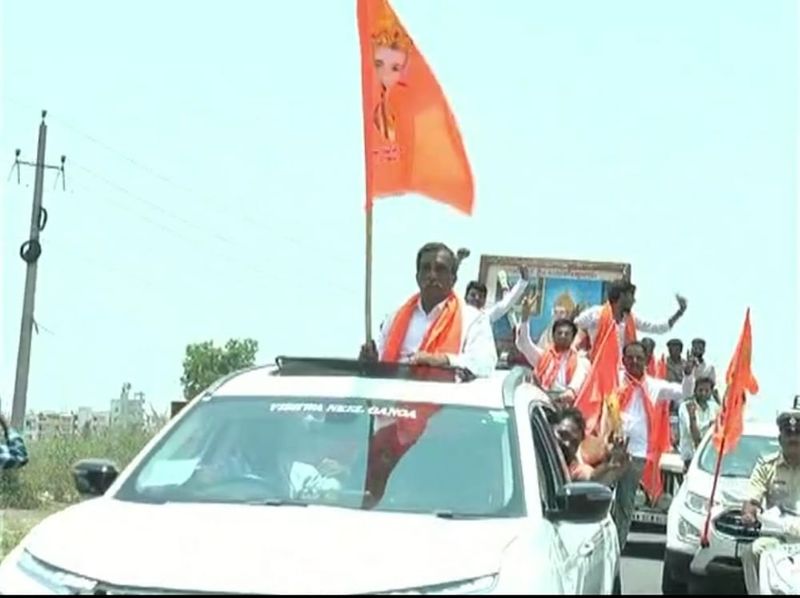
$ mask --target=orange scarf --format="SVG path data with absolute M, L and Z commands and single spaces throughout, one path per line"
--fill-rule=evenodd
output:
M 424 432 L 429 418 L 439 410 L 441 406 L 422 403 L 410 403 L 406 405 L 397 405 L 416 411 L 416 418 L 400 419 L 388 422 L 372 433 L 369 450 L 366 479 L 367 492 L 363 504 L 363 508 L 372 508 L 380 501 L 392 470 L 408 450 Z M 444 307 L 440 314 L 427 330 L 418 350 L 436 354 L 457 354 L 461 352 L 462 318 L 461 304 L 455 294 L 451 293 L 445 302 Z M 387 334 L 386 341 L 381 360 L 385 362 L 395 362 L 399 361 L 403 344 L 414 312 L 417 308 L 421 296 L 417 293 L 403 305 L 396 315 Z M 373 416 L 377 425 L 380 418 Z
M 444 309 L 426 332 L 418 350 L 433 353 L 444 353 L 457 354 L 461 352 L 462 321 L 461 306 L 457 297 L 452 291 L 445 301 Z M 419 292 L 413 296 L 400 308 L 393 321 L 388 332 L 381 361 L 394 362 L 399 361 L 403 343 L 407 334 L 411 319 L 420 299 Z
M 566 384 L 569 384 L 576 370 L 578 356 L 577 351 L 571 349 L 561 352 L 557 351 L 552 344 L 540 359 L 536 369 L 536 375 L 542 387 L 547 390 L 551 389 L 556 380 L 564 358 L 567 358 Z
M 662 453 L 671 451 L 669 415 L 669 403 L 665 402 L 657 404 L 653 404 L 647 388 L 645 377 L 638 381 L 626 373 L 624 382 L 619 392 L 620 404 L 620 412 L 625 412 L 629 407 L 633 399 L 635 390 L 641 388 L 648 429 L 648 441 L 646 463 L 642 479 L 642 484 L 647 494 L 654 503 L 663 493 L 663 484 L 660 469 L 660 462 Z
M 617 324 L 613 316 L 613 311 L 610 302 L 606 302 L 601 311 L 595 341 L 592 345 L 590 357 L 593 362 L 599 347 L 608 334 L 615 334 Z M 630 312 L 624 316 L 624 344 L 632 342 L 637 339 L 635 321 L 632 314 Z

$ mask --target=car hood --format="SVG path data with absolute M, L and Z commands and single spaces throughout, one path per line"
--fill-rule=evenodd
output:
M 414 588 L 464 580 L 498 572 L 505 548 L 518 536 L 527 519 L 449 520 L 427 515 L 387 513 L 320 507 L 184 504 L 149 505 L 99 498 L 71 507 L 44 520 L 27 538 L 24 546 L 34 556 L 52 566 L 111 585 L 127 587 L 182 591 L 277 594 L 364 593 Z
M 746 497 L 749 480 L 745 478 L 720 477 L 717 486 L 715 500 L 725 506 L 741 506 Z M 687 487 L 688 491 L 709 499 L 713 486 L 713 475 L 707 473 L 699 469 L 693 469 L 687 477 Z

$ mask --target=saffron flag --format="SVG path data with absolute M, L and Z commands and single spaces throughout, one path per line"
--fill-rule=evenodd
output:
M 619 356 L 620 352 L 618 336 L 613 327 L 607 329 L 605 337 L 598 340 L 596 355 L 588 375 L 576 398 L 575 407 L 580 410 L 586 420 L 586 436 L 581 448 L 581 456 L 588 465 L 595 465 L 605 456 L 606 440 L 609 432 L 618 430 L 620 422 L 618 398 L 615 392 L 619 384 Z
M 758 383 L 751 370 L 752 336 L 750 318 L 750 311 L 748 308 L 742 332 L 726 374 L 726 390 L 721 411 L 716 422 L 713 439 L 714 445 L 718 451 L 722 450 L 722 454 L 726 454 L 733 450 L 742 434 L 744 409 L 746 400 L 746 393 L 757 394 L 758 390 Z
M 417 193 L 447 204 L 468 215 L 472 213 L 474 198 L 474 185 L 470 166 L 458 127 L 440 85 L 422 55 L 386 0 L 358 0 L 358 24 L 361 52 L 362 88 L 367 194 L 367 210 L 371 210 L 374 199 L 408 193 Z
M 664 354 L 662 354 L 656 366 L 656 372 L 655 377 L 659 379 L 666 380 L 667 376 L 667 367 L 666 358 Z

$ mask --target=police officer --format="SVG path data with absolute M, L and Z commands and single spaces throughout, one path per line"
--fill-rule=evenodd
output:
M 786 508 L 794 510 L 800 498 L 800 413 L 795 402 L 795 409 L 780 414 L 777 420 L 779 432 L 780 451 L 759 459 L 750 477 L 747 499 L 743 507 L 743 524 L 748 525 L 755 525 L 760 510 L 776 507 Z M 759 567 L 761 554 L 781 543 L 779 538 L 763 537 L 756 540 L 743 551 L 742 560 L 745 582 L 749 594 L 759 594 Z

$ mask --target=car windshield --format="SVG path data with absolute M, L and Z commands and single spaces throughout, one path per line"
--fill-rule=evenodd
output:
M 773 437 L 750 435 L 743 435 L 732 452 L 723 456 L 720 475 L 725 477 L 738 478 L 749 478 L 757 461 L 761 457 L 780 450 L 779 443 L 777 437 Z M 714 475 L 718 453 L 712 441 L 707 441 L 699 460 L 699 468 L 703 471 Z
M 202 502 L 277 505 L 314 504 L 348 508 L 439 514 L 444 517 L 513 517 L 525 515 L 514 421 L 509 411 L 471 407 L 377 401 L 360 399 L 214 398 L 198 404 L 152 449 L 122 486 L 116 499 L 139 502 Z

